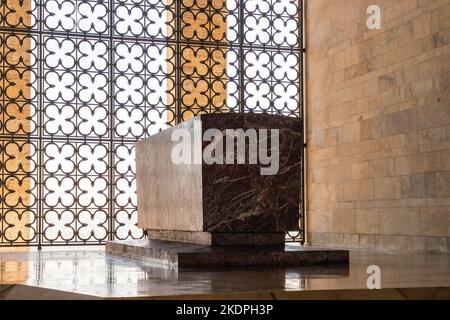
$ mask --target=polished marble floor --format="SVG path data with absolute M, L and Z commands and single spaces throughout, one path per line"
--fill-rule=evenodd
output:
M 106 254 L 103 247 L 94 248 L 67 248 L 56 250 L 45 249 L 41 251 L 13 252 L 0 251 L 0 284 L 21 284 L 44 288 L 60 290 L 102 297 L 137 297 L 235 293 L 256 292 L 319 290 L 352 289 L 365 289 L 368 276 L 366 270 L 369 265 L 378 265 L 381 269 L 381 284 L 383 288 L 436 287 L 450 287 L 450 255 L 437 255 L 391 254 L 356 251 L 350 251 L 350 267 L 312 267 L 261 269 L 203 271 L 187 270 L 172 270 Z

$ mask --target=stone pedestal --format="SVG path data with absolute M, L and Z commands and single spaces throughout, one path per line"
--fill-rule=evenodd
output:
M 264 265 L 305 265 L 308 261 L 316 263 L 348 262 L 348 252 L 299 250 L 285 250 L 285 231 L 294 231 L 299 229 L 299 208 L 302 178 L 302 167 L 303 129 L 301 120 L 289 117 L 258 114 L 207 114 L 196 117 L 136 143 L 137 175 L 138 223 L 152 240 L 107 243 L 107 251 L 135 258 L 140 256 L 166 264 L 182 267 L 202 267 Z M 211 153 L 211 135 L 215 136 L 216 149 Z M 179 148 L 181 141 L 189 141 L 189 148 Z M 181 161 L 175 156 L 190 154 Z M 221 163 L 218 150 L 222 151 L 223 157 Z M 272 161 L 263 163 L 264 156 Z M 257 160 L 250 158 L 257 153 Z
M 298 245 L 266 246 L 209 246 L 157 240 L 131 240 L 123 242 L 108 242 L 106 246 L 107 252 L 117 255 L 123 256 L 141 261 L 147 263 L 159 265 L 171 268 L 186 268 L 199 269 L 210 268 L 264 266 L 265 267 L 288 266 L 331 265 L 335 265 L 348 264 L 349 258 L 349 252 L 345 250 L 333 250 L 310 247 L 302 247 Z

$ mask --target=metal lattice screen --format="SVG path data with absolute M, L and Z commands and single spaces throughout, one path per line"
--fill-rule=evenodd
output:
M 2 0 L 0 31 L 1 54 L 0 142 L 1 184 L 0 245 L 98 244 L 111 239 L 141 238 L 144 234 L 136 225 L 137 218 L 135 189 L 134 142 L 197 114 L 207 112 L 264 112 L 299 117 L 302 113 L 302 1 L 291 0 Z

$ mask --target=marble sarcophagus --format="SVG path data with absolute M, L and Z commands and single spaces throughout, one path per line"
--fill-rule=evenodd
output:
M 149 231 L 149 238 L 206 244 L 230 245 L 243 244 L 283 244 L 286 230 L 298 230 L 301 178 L 302 120 L 288 117 L 253 114 L 229 114 L 208 114 L 193 118 L 180 125 L 138 142 L 136 147 L 137 173 L 138 222 L 140 227 Z M 264 153 L 260 145 L 261 129 L 266 130 L 267 139 L 271 139 L 270 130 L 278 129 L 278 148 L 275 142 L 265 148 L 273 152 L 272 172 L 262 172 L 261 168 L 269 169 L 269 165 L 263 165 L 258 162 L 251 164 L 249 152 Z M 222 145 L 216 146 L 223 149 L 222 157 L 213 163 L 208 163 L 206 149 L 211 143 L 207 132 L 212 129 L 222 132 Z M 174 150 L 183 138 L 189 140 L 190 156 L 184 157 L 181 162 L 173 159 L 173 152 L 182 152 L 187 150 Z M 227 142 L 235 144 L 228 149 L 235 153 L 227 162 Z M 186 135 L 175 136 L 174 132 L 184 128 Z M 238 156 L 238 150 L 241 146 L 246 153 Z M 245 136 L 239 136 L 237 132 L 242 132 Z M 280 155 L 275 159 L 276 151 Z M 268 157 L 267 153 L 262 156 Z
M 181 267 L 200 267 L 266 265 L 301 265 L 313 263 L 329 263 L 348 262 L 348 251 L 307 249 L 299 246 L 293 249 L 285 248 L 285 232 L 298 230 L 302 175 L 303 124 L 301 120 L 290 117 L 259 114 L 207 114 L 198 116 L 137 143 L 136 147 L 138 226 L 145 230 L 149 240 L 143 240 L 107 243 L 107 251 L 131 257 L 149 259 L 155 262 Z

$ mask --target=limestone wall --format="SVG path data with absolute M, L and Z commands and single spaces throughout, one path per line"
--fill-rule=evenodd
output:
M 450 0 L 307 0 L 307 81 L 308 173 L 308 236 L 311 244 L 382 249 L 380 250 L 447 251 L 450 244 Z M 367 30 L 366 21 L 369 16 L 366 11 L 370 4 L 379 5 L 382 11 L 382 30 Z

